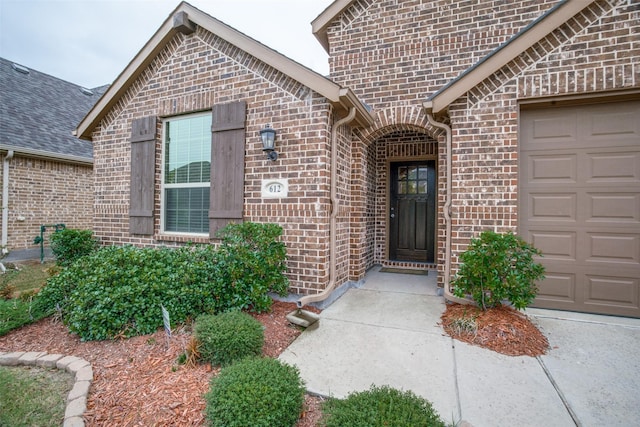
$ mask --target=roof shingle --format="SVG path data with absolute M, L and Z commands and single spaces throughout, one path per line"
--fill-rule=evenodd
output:
M 0 149 L 13 149 L 18 152 L 22 149 L 43 154 L 50 153 L 57 157 L 71 156 L 91 160 L 93 155 L 91 142 L 79 139 L 71 134 L 73 130 L 109 86 L 103 86 L 88 91 L 80 86 L 22 66 L 15 67 L 11 61 L 0 57 Z

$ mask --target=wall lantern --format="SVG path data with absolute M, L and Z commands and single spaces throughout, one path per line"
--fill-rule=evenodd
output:
M 264 129 L 260 130 L 260 136 L 263 146 L 263 151 L 267 153 L 267 159 L 274 161 L 278 158 L 278 155 L 274 148 L 274 145 L 276 132 L 268 123 Z

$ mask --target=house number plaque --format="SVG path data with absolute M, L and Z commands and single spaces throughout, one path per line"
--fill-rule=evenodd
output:
M 262 198 L 280 198 L 287 197 L 288 193 L 288 179 L 273 179 L 271 180 L 263 180 L 262 185 Z

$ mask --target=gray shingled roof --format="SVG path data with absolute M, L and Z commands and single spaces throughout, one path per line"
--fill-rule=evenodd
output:
M 80 86 L 22 66 L 28 73 L 17 71 L 11 61 L 0 58 L 0 150 L 14 149 L 19 154 L 21 149 L 32 154 L 53 157 L 86 159 L 90 162 L 93 156 L 92 143 L 72 136 L 72 131 L 106 90 L 108 86 L 91 89 L 92 95 L 85 94 Z

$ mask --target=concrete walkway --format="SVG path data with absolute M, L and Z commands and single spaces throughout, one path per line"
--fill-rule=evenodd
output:
M 450 339 L 438 324 L 445 307 L 443 297 L 437 296 L 435 276 L 383 273 L 377 267 L 367 274 L 363 288 L 349 290 L 322 313 L 318 326 L 307 329 L 279 358 L 298 367 L 310 393 L 343 398 L 351 392 L 365 390 L 372 385 L 386 385 L 413 392 L 430 400 L 446 422 L 458 422 L 463 420 L 476 427 L 521 426 L 623 426 L 640 425 L 640 319 L 599 316 L 535 309 L 528 310 L 528 314 L 549 340 L 551 348 L 547 355 L 538 358 L 506 356 Z

